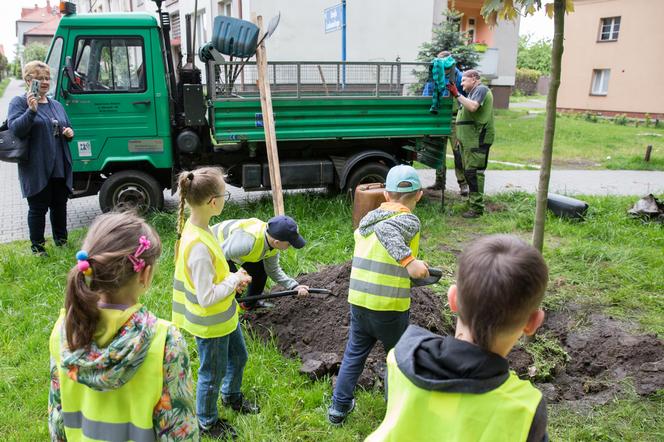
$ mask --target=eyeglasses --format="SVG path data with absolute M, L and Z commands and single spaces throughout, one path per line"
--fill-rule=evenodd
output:
M 211 197 L 209 201 L 208 200 L 208 204 L 212 202 L 215 199 L 220 197 L 224 197 L 224 201 L 226 202 L 230 200 L 231 194 L 229 191 L 227 191 L 223 194 L 217 194 Z

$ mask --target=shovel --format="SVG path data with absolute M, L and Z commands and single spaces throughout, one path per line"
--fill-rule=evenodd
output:
M 411 282 L 412 286 L 417 287 L 435 284 L 441 279 L 443 273 L 442 270 L 435 268 L 428 268 L 429 276 L 424 278 L 419 278 L 417 279 L 411 278 Z
M 258 295 L 254 296 L 250 296 L 239 298 L 238 297 L 238 301 L 243 302 L 251 302 L 261 300 L 277 298 L 297 295 L 298 291 L 296 290 L 285 290 L 287 291 L 282 291 L 265 294 Z M 327 289 L 315 288 L 309 288 L 309 294 L 314 295 L 314 297 L 323 298 L 330 296 L 338 296 L 331 291 Z

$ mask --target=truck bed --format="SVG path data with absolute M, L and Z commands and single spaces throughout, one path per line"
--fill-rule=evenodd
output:
M 431 97 L 422 97 L 414 86 L 416 68 L 421 72 L 429 65 L 396 63 L 346 63 L 346 81 L 342 83 L 340 63 L 310 62 L 286 63 L 275 62 L 268 65 L 268 77 L 271 83 L 277 140 L 319 140 L 332 139 L 442 137 L 451 135 L 452 99 L 442 98 L 437 115 L 430 113 Z M 227 87 L 228 83 L 208 83 L 208 90 L 214 90 L 210 115 L 214 138 L 218 142 L 264 142 L 263 116 L 255 84 L 255 66 L 247 65 L 244 69 L 244 82 Z M 331 77 L 336 81 L 324 80 Z

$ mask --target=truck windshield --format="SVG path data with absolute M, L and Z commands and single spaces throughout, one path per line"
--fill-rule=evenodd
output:
M 115 92 L 141 92 L 145 90 L 145 71 L 142 39 L 135 37 L 121 37 L 115 38 L 98 37 L 94 38 L 82 38 L 77 41 L 74 67 L 75 81 L 70 87 L 70 92 L 76 93 Z
M 51 79 L 50 86 L 48 93 L 49 96 L 53 96 L 57 85 L 60 72 L 60 62 L 62 51 L 63 44 L 63 40 L 60 36 L 54 40 L 54 41 L 46 61 L 50 68 Z

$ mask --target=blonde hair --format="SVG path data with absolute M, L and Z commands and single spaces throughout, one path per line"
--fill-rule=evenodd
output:
M 68 273 L 65 302 L 65 328 L 68 345 L 71 350 L 87 347 L 92 341 L 100 315 L 98 305 L 100 294 L 114 294 L 137 275 L 132 258 L 140 244 L 139 239 L 143 236 L 150 241 L 150 246 L 140 256 L 147 266 L 154 265 L 162 251 L 161 241 L 156 231 L 141 218 L 129 212 L 111 213 L 98 216 L 92 224 L 83 242 L 82 250 L 86 251 L 88 256 L 87 260 L 92 271 L 87 281 L 83 272 L 75 264 Z
M 180 195 L 180 200 L 178 214 L 177 232 L 178 236 L 175 248 L 175 259 L 177 260 L 180 238 L 185 222 L 185 205 L 194 206 L 199 206 L 205 204 L 209 199 L 217 194 L 220 188 L 222 193 L 225 191 L 225 183 L 222 169 L 217 167 L 202 167 L 191 171 L 184 171 L 179 174 L 178 179 L 178 184 Z
M 38 73 L 42 72 L 46 72 L 50 77 L 50 67 L 45 63 L 41 61 L 31 61 L 24 66 L 22 72 L 24 81 L 28 82 L 32 80 Z

